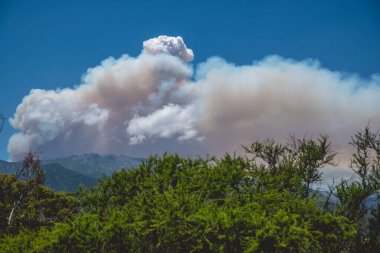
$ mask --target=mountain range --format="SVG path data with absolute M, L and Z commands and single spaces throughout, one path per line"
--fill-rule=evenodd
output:
M 41 166 L 45 174 L 45 186 L 55 191 L 63 191 L 72 192 L 79 188 L 79 186 L 88 187 L 97 183 L 97 180 L 106 176 L 110 176 L 113 172 L 123 168 L 129 169 L 137 166 L 145 159 L 132 157 L 121 155 L 110 155 L 88 154 L 84 154 L 82 155 L 75 155 L 50 159 L 45 159 L 41 160 Z M 0 160 L 0 173 L 9 174 L 15 174 L 18 168 L 22 167 L 22 162 L 9 162 Z

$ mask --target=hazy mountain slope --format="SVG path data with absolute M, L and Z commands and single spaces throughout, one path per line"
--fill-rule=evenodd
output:
M 17 172 L 17 168 L 19 168 L 21 164 L 21 163 L 8 162 L 6 161 L 0 160 L 0 173 L 9 174 L 15 174 Z
M 65 168 L 61 165 L 56 163 L 50 163 L 52 164 L 47 164 L 43 166 L 44 172 L 45 170 L 45 175 L 46 179 L 44 185 L 55 191 L 66 191 L 70 192 L 74 191 L 80 187 L 78 186 L 88 187 L 96 184 L 97 180 L 69 169 Z
M 131 168 L 139 165 L 143 159 L 130 157 L 123 155 L 109 155 L 87 154 L 82 155 L 74 155 L 66 157 L 44 160 L 41 161 L 41 166 L 45 173 L 45 185 L 51 189 L 57 191 L 75 191 L 80 185 L 87 187 L 96 184 L 96 178 L 102 178 L 104 175 L 109 176 L 113 172 L 121 168 Z M 0 173 L 11 174 L 15 174 L 17 170 L 21 165 L 21 162 L 9 162 L 0 160 Z
M 52 163 L 50 164 L 44 164 L 42 167 L 44 171 L 45 176 L 45 180 L 44 185 L 51 189 L 55 191 L 74 191 L 80 186 L 87 187 L 96 184 L 96 179 L 87 176 L 64 167 L 59 164 Z M 14 174 L 18 171 L 16 170 L 21 167 L 21 162 L 8 162 L 0 160 L 0 173 L 9 174 Z
M 107 176 L 111 175 L 113 172 L 122 168 L 131 168 L 139 165 L 144 159 L 140 158 L 129 157 L 124 155 L 110 155 L 88 154 L 84 154 L 82 155 L 74 155 L 66 157 L 44 160 L 43 164 L 57 163 L 68 169 L 75 171 L 93 178 L 102 178 L 104 175 Z
M 143 159 L 139 158 L 134 158 L 123 155 L 109 155 L 87 154 L 82 155 L 74 155 L 66 157 L 62 157 L 53 159 L 42 160 L 41 164 L 45 174 L 45 185 L 50 188 L 56 191 L 74 191 L 81 185 L 87 187 L 96 184 L 96 179 L 111 175 L 115 171 L 122 168 L 131 168 L 139 165 Z M 0 160 L 0 173 L 11 174 L 16 174 L 17 168 L 21 167 L 21 162 L 9 162 Z

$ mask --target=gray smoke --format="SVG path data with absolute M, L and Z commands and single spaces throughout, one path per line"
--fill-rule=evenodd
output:
M 375 75 L 370 79 L 364 79 L 352 74 L 345 74 L 324 69 L 316 60 L 296 61 L 275 56 L 270 56 L 246 66 L 237 66 L 217 57 L 212 58 L 198 65 L 194 73 L 189 63 L 193 58 L 193 52 L 187 48 L 181 37 L 160 36 L 144 42 L 143 52 L 137 57 L 123 56 L 118 59 L 109 58 L 96 67 L 89 69 L 78 87 L 59 90 L 33 90 L 23 99 L 10 123 L 19 131 L 9 139 L 8 150 L 12 160 L 20 160 L 29 149 L 36 149 L 48 156 L 87 152 L 110 153 L 125 153 L 131 155 L 145 156 L 151 153 L 176 152 L 188 155 L 222 154 L 226 152 L 239 151 L 241 144 L 249 144 L 251 140 L 271 137 L 285 140 L 290 134 L 316 136 L 320 133 L 329 134 L 336 149 L 340 152 L 349 152 L 348 143 L 352 134 L 361 129 L 370 121 L 373 128 L 380 128 L 380 75 Z

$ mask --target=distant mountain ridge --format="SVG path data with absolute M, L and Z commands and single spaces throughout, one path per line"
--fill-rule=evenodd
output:
M 44 185 L 55 191 L 61 191 L 72 192 L 78 189 L 80 186 L 85 187 L 93 186 L 97 183 L 96 179 L 79 173 L 72 170 L 66 168 L 59 164 L 55 163 L 50 163 L 42 166 L 45 173 L 45 180 Z
M 113 172 L 122 168 L 130 168 L 138 166 L 144 159 L 140 158 L 131 157 L 124 155 L 101 155 L 93 153 L 89 153 L 91 154 L 74 155 L 52 159 L 42 160 L 42 165 L 47 164 L 56 163 L 61 165 L 66 168 L 77 172 L 90 177 L 96 178 L 100 178 L 104 176 L 110 176 Z
M 87 187 L 96 184 L 97 180 L 105 176 L 110 176 L 113 172 L 123 168 L 129 169 L 138 166 L 144 159 L 140 158 L 130 157 L 123 155 L 101 155 L 93 153 L 91 154 L 73 155 L 65 157 L 61 157 L 50 159 L 44 159 L 40 161 L 45 174 L 46 179 L 44 184 L 51 189 L 57 191 L 74 191 L 79 188 L 79 186 Z M 9 174 L 16 174 L 17 169 L 21 167 L 22 162 L 9 162 L 0 160 L 0 173 Z

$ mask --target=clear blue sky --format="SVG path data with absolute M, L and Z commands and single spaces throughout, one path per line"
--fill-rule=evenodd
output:
M 11 117 L 24 96 L 33 88 L 51 89 L 71 87 L 79 84 L 82 74 L 90 67 L 98 65 L 100 61 L 109 56 L 117 57 L 125 53 L 135 57 L 140 53 L 143 41 L 159 35 L 180 35 L 195 54 L 194 65 L 212 56 L 217 55 L 237 64 L 248 64 L 270 54 L 275 54 L 296 59 L 314 58 L 319 60 L 324 67 L 334 70 L 360 74 L 363 78 L 380 72 L 380 4 L 379 0 L 333 1 L 290 0 L 210 1 L 101 1 L 93 0 L 87 1 L 19 0 L 1 0 L 0 5 L 0 112 L 6 116 Z M 0 159 L 8 159 L 6 148 L 9 137 L 14 131 L 7 122 L 0 136 Z

